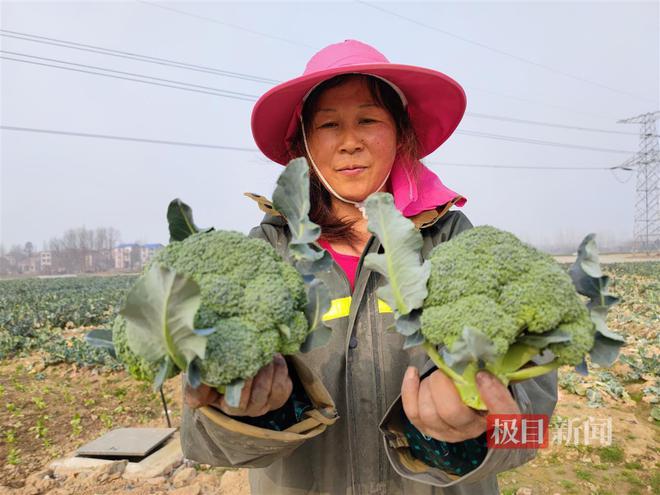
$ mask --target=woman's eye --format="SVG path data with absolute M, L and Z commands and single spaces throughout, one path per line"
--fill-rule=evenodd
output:
M 377 122 L 373 119 L 362 119 L 361 122 L 364 123 L 368 123 Z
M 336 126 L 336 123 L 330 122 L 326 123 L 325 123 L 319 126 L 319 128 L 327 128 Z

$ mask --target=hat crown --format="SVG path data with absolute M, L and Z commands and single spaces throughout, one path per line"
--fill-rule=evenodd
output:
M 329 45 L 318 52 L 311 58 L 307 64 L 303 75 L 308 75 L 317 72 L 330 69 L 354 65 L 391 63 L 384 55 L 374 48 L 366 44 L 356 40 L 346 40 L 343 42 Z

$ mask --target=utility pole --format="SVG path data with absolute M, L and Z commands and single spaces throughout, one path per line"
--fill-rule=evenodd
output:
M 621 120 L 617 123 L 629 123 L 640 124 L 640 150 L 630 162 L 629 166 L 637 168 L 634 228 L 634 251 L 655 251 L 660 250 L 660 148 L 656 126 L 656 121 L 660 116 L 660 111 L 656 111 Z

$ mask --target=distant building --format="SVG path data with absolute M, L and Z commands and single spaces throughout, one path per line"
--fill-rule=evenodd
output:
M 157 250 L 162 249 L 164 246 L 158 243 L 154 243 L 141 245 L 136 243 L 120 244 L 112 250 L 112 254 L 114 262 L 114 269 L 122 271 L 132 271 L 141 269 L 151 258 Z
M 43 252 L 38 253 L 40 257 L 40 266 L 43 268 L 52 266 L 52 257 L 51 252 L 47 251 L 43 251 Z

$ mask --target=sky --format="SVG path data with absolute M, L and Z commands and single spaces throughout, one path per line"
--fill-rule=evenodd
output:
M 301 75 L 309 58 L 322 47 L 347 39 L 358 39 L 375 47 L 392 62 L 423 66 L 445 73 L 464 86 L 468 109 L 456 132 L 425 161 L 446 185 L 469 199 L 463 210 L 475 225 L 490 224 L 510 231 L 535 244 L 576 243 L 590 231 L 604 244 L 632 239 L 636 184 L 635 171 L 608 170 L 633 158 L 640 145 L 639 126 L 616 121 L 660 110 L 660 2 L 339 2 L 154 2 L 150 0 L 113 2 L 0 2 L 0 75 L 0 215 L 0 243 L 9 246 L 30 241 L 40 250 L 44 242 L 70 228 L 112 226 L 120 230 L 124 242 L 167 242 L 166 207 L 177 196 L 192 207 L 197 225 L 246 232 L 264 216 L 243 193 L 253 192 L 270 197 L 281 168 L 257 151 L 249 128 L 253 100 L 281 81 Z M 251 151 L 172 145 L 12 130 L 7 127 L 245 148 Z M 110 55 L 107 49 L 166 60 L 169 65 Z M 95 52 L 71 49 L 72 43 L 96 47 Z M 206 68 L 199 70 L 181 67 L 181 63 Z

